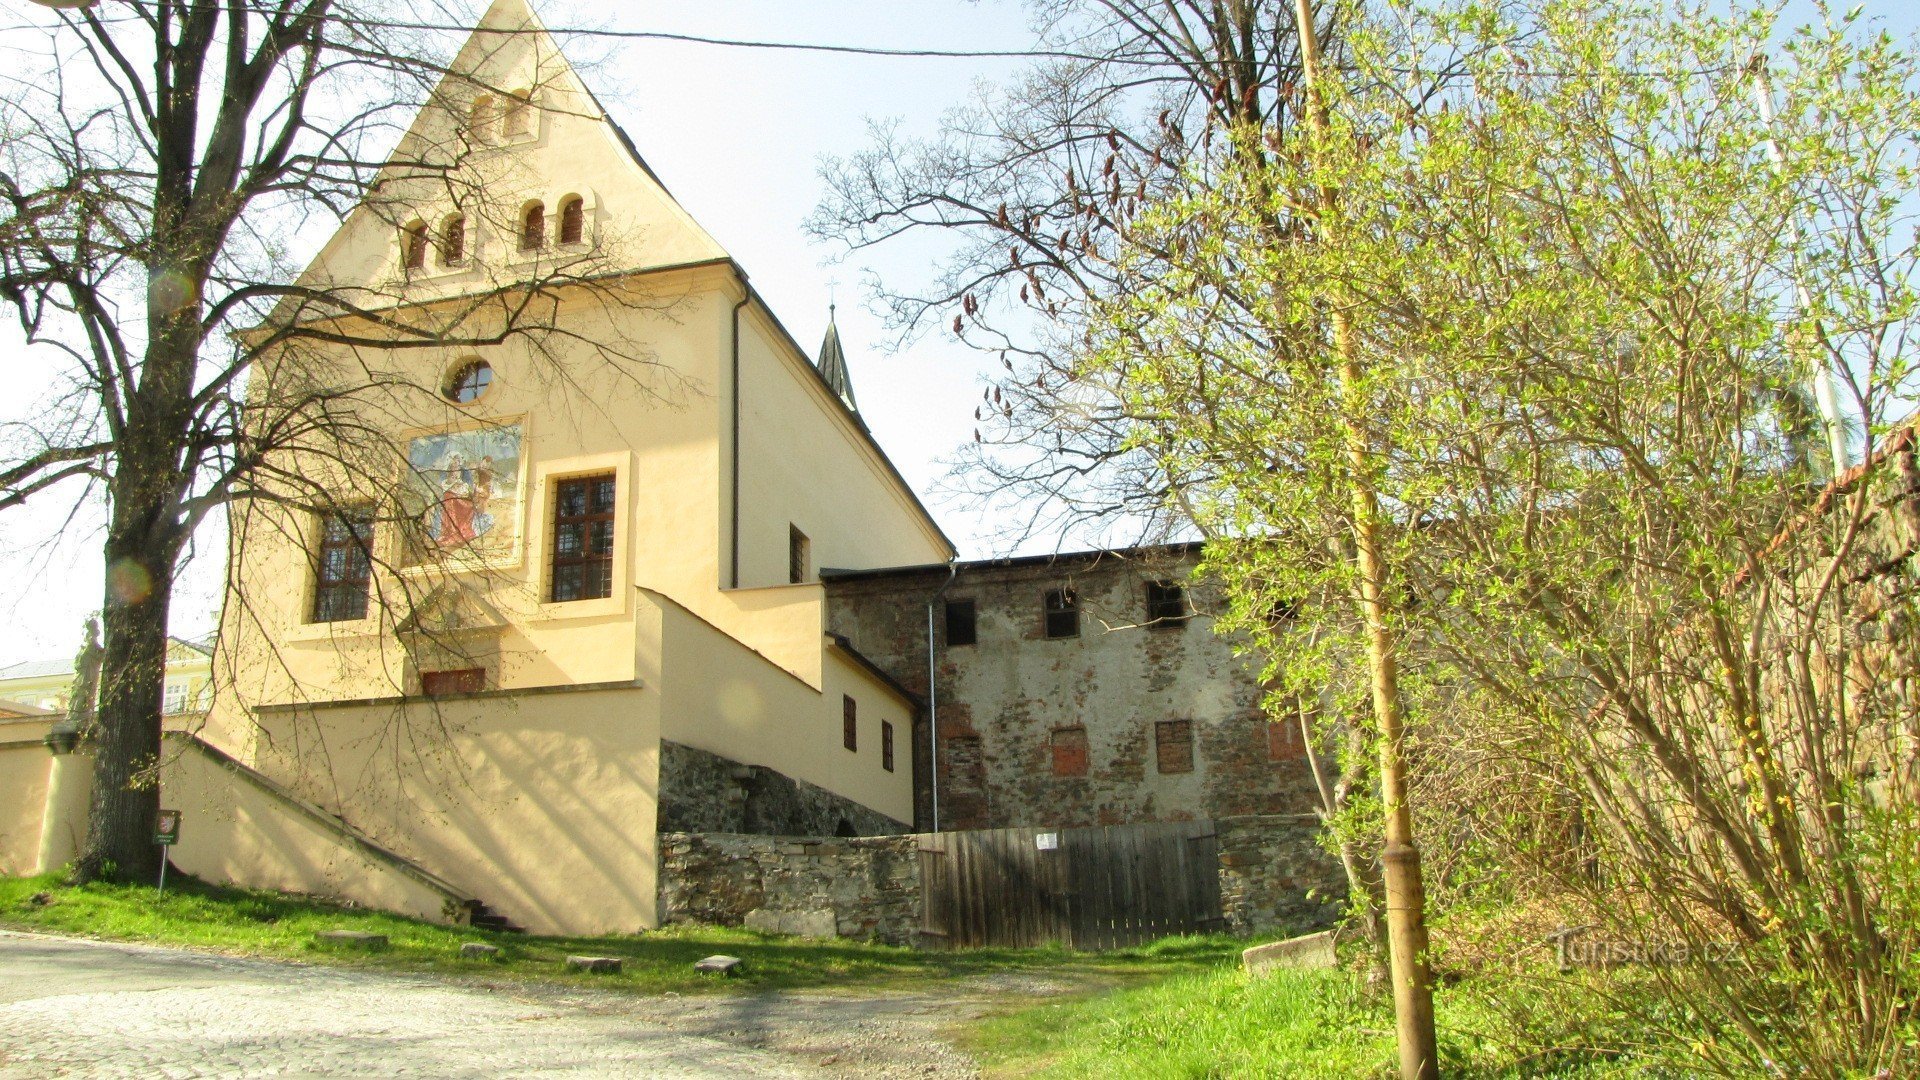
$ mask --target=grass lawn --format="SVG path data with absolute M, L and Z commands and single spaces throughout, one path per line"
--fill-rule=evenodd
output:
M 792 988 L 915 987 L 996 972 L 1030 971 L 1070 977 L 1076 985 L 1123 986 L 1174 975 L 1203 972 L 1234 961 L 1245 942 L 1226 937 L 1177 938 L 1112 953 L 1088 954 L 1061 949 L 990 949 L 932 952 L 840 941 L 811 941 L 715 927 L 676 927 L 636 934 L 595 937 L 546 937 L 446 926 L 284 894 L 218 887 L 176 877 L 162 898 L 149 886 L 91 885 L 73 888 L 50 876 L 37 878 L 0 878 L 0 928 L 211 949 L 227 953 L 450 975 L 579 983 L 643 993 Z M 387 934 L 391 945 L 379 953 L 317 945 L 313 934 L 333 928 Z M 566 955 L 620 956 L 624 970 L 616 975 L 572 975 L 561 969 Z M 692 963 L 716 952 L 743 958 L 742 972 L 730 979 L 694 972 Z M 462 960 L 458 948 L 465 942 L 484 942 L 502 949 L 493 960 Z

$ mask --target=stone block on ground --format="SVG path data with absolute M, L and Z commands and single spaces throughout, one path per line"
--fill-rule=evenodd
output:
M 500 949 L 492 945 L 476 942 L 468 942 L 461 945 L 459 953 L 462 958 L 484 960 L 490 960 L 496 958 L 500 953 Z
M 743 922 L 745 929 L 810 938 L 830 939 L 838 936 L 838 919 L 832 910 L 781 910 L 761 908 L 746 913 Z
M 730 977 L 736 974 L 743 962 L 740 958 L 726 955 L 713 955 L 696 962 L 694 966 L 697 971 L 709 973 L 717 973 Z
M 565 961 L 565 965 L 568 970 L 592 973 L 619 973 L 622 969 L 622 959 L 614 957 L 577 956 L 568 956 Z
M 1258 978 L 1280 969 L 1330 969 L 1338 966 L 1333 931 L 1324 931 L 1245 949 L 1242 955 L 1243 965 L 1250 976 Z
M 319 943 L 366 950 L 377 950 L 386 948 L 390 943 L 387 935 L 362 931 L 346 930 L 317 931 L 315 938 Z

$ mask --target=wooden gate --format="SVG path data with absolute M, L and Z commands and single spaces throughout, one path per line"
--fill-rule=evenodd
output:
M 1211 821 L 1068 829 L 1006 829 L 920 835 L 924 940 L 953 947 L 1041 945 L 1053 941 L 1088 950 L 1117 948 L 1173 934 L 1213 931 L 1222 928 L 1218 844 Z

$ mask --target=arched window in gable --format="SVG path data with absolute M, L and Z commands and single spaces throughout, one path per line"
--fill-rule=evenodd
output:
M 533 202 L 523 211 L 519 246 L 522 251 L 531 251 L 543 248 L 546 243 L 546 214 L 543 202 Z
M 494 99 L 488 95 L 481 95 L 475 98 L 471 106 L 467 122 L 467 133 L 474 141 L 485 142 L 492 142 L 496 108 Z
M 423 221 L 415 221 L 406 227 L 403 238 L 403 267 L 408 270 L 416 270 L 424 267 L 428 245 L 428 228 Z
M 532 134 L 533 126 L 531 90 L 511 94 L 506 99 L 504 118 L 504 132 L 509 138 Z
M 564 245 L 578 244 L 584 241 L 584 200 L 576 195 L 563 200 L 561 207 L 560 235 L 559 242 Z
M 467 226 L 465 217 L 461 215 L 452 215 L 443 223 L 440 240 L 440 259 L 442 266 L 453 267 L 464 265 L 466 258 Z

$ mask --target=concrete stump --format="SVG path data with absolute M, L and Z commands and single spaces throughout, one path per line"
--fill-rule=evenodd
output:
M 1331 969 L 1337 966 L 1334 938 L 1330 930 L 1245 949 L 1242 955 L 1243 965 L 1251 977 L 1258 978 L 1280 969 Z
M 499 956 L 500 951 L 498 947 L 484 943 L 468 942 L 460 946 L 459 954 L 463 959 L 492 960 Z
M 601 973 L 608 974 L 619 973 L 622 969 L 622 959 L 614 957 L 568 956 L 565 961 L 565 967 L 569 970 L 590 973 Z
M 707 973 L 717 973 L 731 978 L 744 963 L 741 958 L 724 955 L 713 955 L 696 962 L 694 966 L 696 971 Z
M 318 943 L 371 951 L 387 948 L 390 942 L 387 935 L 360 931 L 342 930 L 316 932 L 315 938 Z

